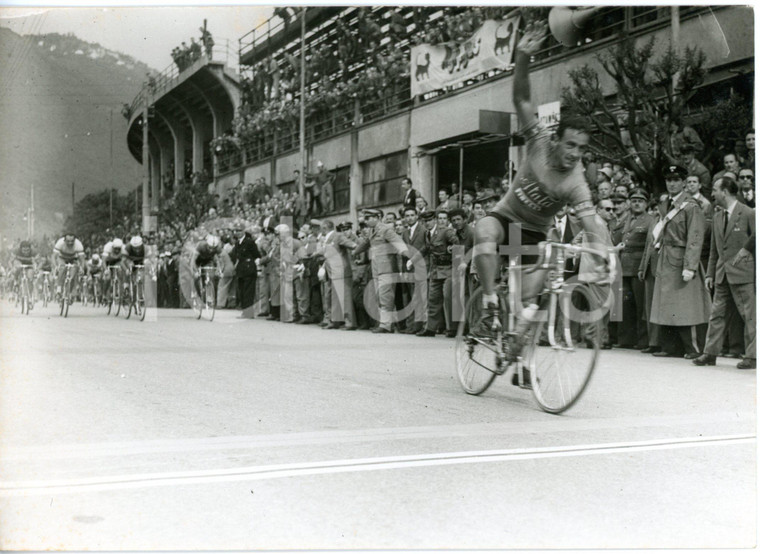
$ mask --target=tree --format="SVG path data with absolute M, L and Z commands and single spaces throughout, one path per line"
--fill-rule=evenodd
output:
M 114 191 L 113 196 L 113 228 L 108 227 L 111 220 L 111 200 L 109 191 L 105 190 L 100 192 L 87 195 L 77 202 L 73 214 L 68 217 L 64 224 L 64 232 L 73 233 L 82 241 L 85 246 L 92 248 L 98 248 L 115 237 L 122 237 L 133 230 L 135 225 L 139 225 L 138 214 L 134 193 L 132 192 L 121 195 Z
M 598 73 L 587 64 L 569 72 L 571 86 L 562 90 L 563 107 L 569 111 L 589 118 L 595 127 L 589 148 L 598 155 L 631 170 L 643 184 L 648 184 L 651 191 L 662 190 L 661 168 L 675 158 L 670 139 L 673 126 L 682 127 L 684 108 L 704 80 L 706 55 L 699 49 L 687 47 L 681 55 L 671 47 L 656 59 L 654 36 L 638 47 L 630 36 L 596 57 L 605 72 L 614 80 L 615 88 L 610 97 L 602 90 Z
M 180 185 L 175 195 L 163 204 L 159 216 L 159 225 L 168 225 L 174 232 L 176 240 L 184 240 L 186 230 L 204 217 L 213 205 L 214 199 L 208 190 L 208 182 L 200 179 L 187 180 Z

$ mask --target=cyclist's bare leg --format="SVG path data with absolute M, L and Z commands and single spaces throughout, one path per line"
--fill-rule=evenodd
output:
M 498 253 L 498 248 L 505 238 L 504 230 L 499 220 L 490 216 L 485 216 L 478 221 L 475 227 L 475 232 L 473 252 L 473 259 L 483 291 L 483 301 L 485 306 L 487 301 L 495 301 L 495 285 L 499 271 L 500 261 Z
M 496 281 L 499 274 L 500 262 L 498 247 L 504 239 L 505 233 L 500 221 L 490 216 L 485 216 L 476 223 L 473 251 L 473 259 L 483 292 L 482 297 L 482 310 L 480 319 L 473 329 L 473 335 L 492 339 L 501 327 L 502 322 L 499 321 L 499 302 L 495 291 Z

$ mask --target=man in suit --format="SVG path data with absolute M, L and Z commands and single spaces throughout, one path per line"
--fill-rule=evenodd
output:
M 427 269 L 421 264 L 410 269 L 406 268 L 408 259 L 404 258 L 402 269 L 412 281 L 403 284 L 405 307 L 411 304 L 413 312 L 407 320 L 404 334 L 415 334 L 421 330 L 427 318 Z M 412 255 L 423 250 L 425 246 L 425 223 L 422 219 L 428 220 L 434 217 L 433 212 L 423 212 L 424 218 L 418 216 L 414 205 L 404 208 L 404 219 L 406 227 L 402 234 L 402 239 Z
M 445 327 L 447 336 L 452 337 L 456 335 L 456 331 L 452 318 L 451 308 L 452 246 L 460 243 L 455 230 L 449 226 L 448 211 L 438 209 L 435 227 L 426 234 L 426 244 L 424 253 L 430 253 L 429 273 L 428 306 L 427 324 L 424 329 L 417 334 L 417 336 L 434 336 L 441 327 Z M 419 262 L 419 255 L 412 260 L 414 265 Z
M 646 300 L 645 285 L 643 280 L 639 280 L 638 275 L 645 249 L 648 230 L 653 219 L 647 212 L 648 194 L 642 189 L 635 189 L 629 198 L 630 208 L 630 215 L 627 219 L 623 232 L 621 241 L 624 246 L 621 254 L 623 318 L 622 323 L 618 328 L 618 347 L 643 349 L 648 346 L 647 325 L 644 317 Z
M 704 216 L 701 208 L 694 198 L 684 191 L 684 180 L 687 174 L 683 166 L 671 165 L 665 168 L 664 177 L 668 194 L 661 209 L 664 216 L 659 226 L 654 229 L 654 244 L 659 252 L 651 315 L 652 321 L 662 326 L 662 351 L 653 354 L 661 357 L 682 355 L 688 359 L 696 359 L 703 348 L 710 306 L 709 296 L 703 284 L 703 271 L 700 264 L 700 256 L 704 234 Z
M 330 289 L 330 321 L 326 328 L 331 329 L 342 327 L 346 330 L 354 330 L 357 326 L 351 297 L 352 271 L 350 253 L 357 245 L 354 241 L 350 240 L 342 232 L 342 227 L 336 230 L 334 222 L 325 219 L 322 224 L 322 231 L 325 236 L 324 253 L 324 264 L 328 285 Z
M 412 180 L 407 177 L 401 180 L 401 187 L 404 192 L 403 206 L 405 211 L 408 207 L 409 208 L 415 209 L 416 205 L 416 200 L 418 196 L 417 191 L 413 187 Z
M 364 213 L 365 221 L 369 229 L 368 238 L 360 243 L 353 254 L 360 254 L 368 250 L 370 254 L 372 273 L 377 293 L 377 306 L 365 305 L 369 314 L 379 313 L 379 326 L 373 329 L 373 333 L 392 333 L 392 324 L 396 314 L 394 309 L 396 276 L 398 272 L 398 258 L 397 254 L 408 255 L 407 247 L 391 225 L 380 222 L 384 211 L 377 209 L 366 209 Z
M 710 256 L 705 284 L 710 288 L 716 287 L 711 309 L 706 343 L 703 355 L 692 361 L 696 365 L 715 365 L 716 356 L 720 353 L 725 327 L 726 304 L 729 296 L 733 297 L 735 303 L 744 322 L 745 354 L 744 358 L 736 367 L 740 369 L 756 369 L 755 275 L 754 257 L 745 247 L 747 240 L 755 234 L 755 217 L 754 210 L 737 201 L 738 184 L 731 177 L 722 177 L 715 182 L 712 194 L 716 204 L 722 208 L 714 217 Z
M 234 264 L 235 273 L 238 280 L 238 292 L 242 313 L 240 317 L 248 319 L 253 318 L 257 274 L 258 270 L 256 262 L 260 257 L 260 253 L 256 244 L 250 233 L 246 232 L 244 222 L 236 222 L 233 227 L 235 239 L 232 249 L 229 254 L 230 258 Z

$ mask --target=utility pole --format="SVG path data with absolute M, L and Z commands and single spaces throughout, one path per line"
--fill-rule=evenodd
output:
M 35 184 L 31 183 L 31 190 L 30 213 L 30 240 L 33 240 L 34 236 L 34 185 Z
M 150 178 L 149 147 L 148 123 L 149 103 L 149 98 L 146 92 L 144 110 L 142 118 L 143 120 L 143 130 L 142 159 L 143 170 L 142 207 L 142 229 L 143 233 L 149 232 L 151 227 L 150 218 L 150 200 L 149 196 Z
M 301 6 L 301 39 L 300 62 L 300 112 L 299 135 L 300 170 L 299 197 L 304 201 L 304 184 L 306 176 L 305 163 L 305 24 L 306 6 Z
M 113 230 L 113 186 L 114 188 L 113 178 L 113 107 L 110 111 L 109 132 L 109 153 L 110 167 L 109 184 L 110 182 L 109 191 L 109 227 Z
M 676 55 L 680 54 L 679 44 L 680 38 L 680 10 L 679 6 L 671 6 L 671 47 Z M 673 94 L 675 94 L 678 83 L 679 75 L 677 71 L 672 75 L 672 82 Z
M 72 197 L 72 215 L 74 212 L 76 203 L 75 196 L 75 182 L 72 182 L 72 187 L 71 191 Z

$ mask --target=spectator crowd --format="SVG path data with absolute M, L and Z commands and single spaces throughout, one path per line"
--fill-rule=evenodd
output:
M 191 216 L 179 231 L 185 241 L 173 240 L 171 230 L 162 228 L 144 238 L 156 250 L 159 307 L 187 307 L 180 268 L 189 266 L 195 244 L 211 233 L 221 238 L 217 307 L 243 309 L 243 318 L 264 317 L 270 320 L 344 330 L 371 329 L 375 332 L 454 337 L 467 298 L 478 285 L 476 272 L 466 253 L 472 249 L 474 224 L 488 212 L 509 186 L 509 179 L 476 180 L 460 191 L 458 185 L 441 189 L 435 202 L 428 202 L 406 177 L 402 182 L 403 204 L 399 210 L 365 209 L 356 221 L 319 219 L 313 215 L 330 211 L 332 175 L 319 162 L 316 173 L 305 176 L 304 197 L 299 196 L 300 174 L 295 171 L 293 192 L 273 192 L 263 177 L 250 184 L 239 183 L 223 200 L 217 194 L 207 215 L 198 222 Z M 723 168 L 711 174 L 695 157 L 695 149 L 688 144 L 681 147 L 681 157 L 661 170 L 667 192 L 655 197 L 632 173 L 612 162 L 585 157 L 584 168 L 599 217 L 606 223 L 611 243 L 621 247 L 619 255 L 622 277 L 604 324 L 603 348 L 630 348 L 659 357 L 684 357 L 699 365 L 714 365 L 716 356 L 740 357 L 739 368 L 755 368 L 754 157 L 754 131 L 749 131 L 744 157 L 732 152 L 723 155 Z M 551 237 L 566 243 L 578 240 L 580 225 L 568 206 L 556 215 Z M 566 277 L 578 276 L 578 268 L 568 259 Z

